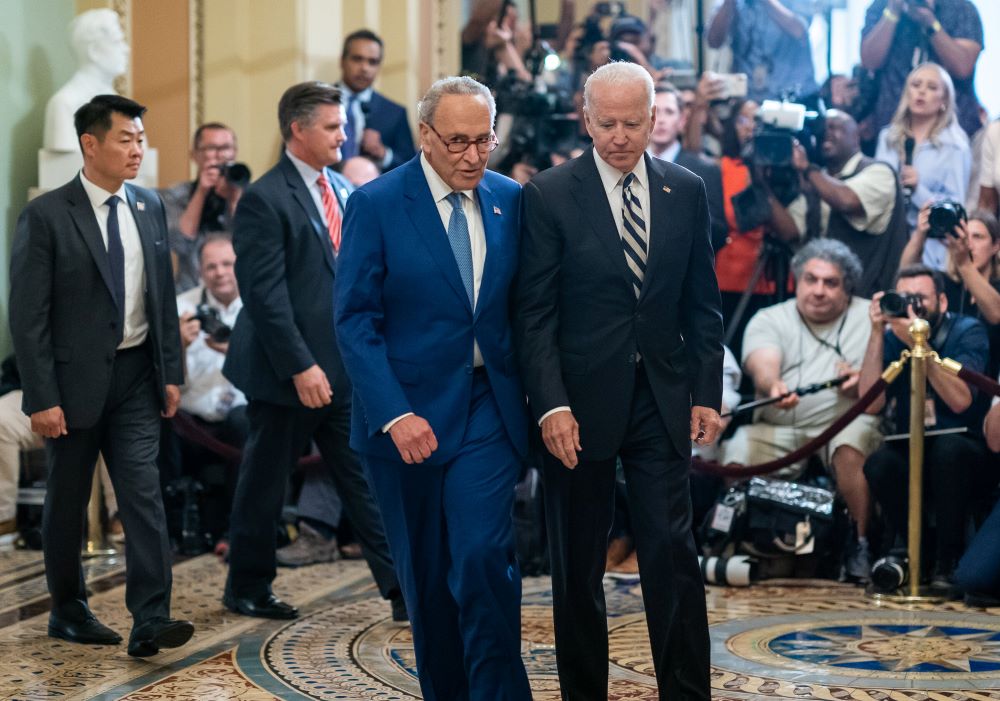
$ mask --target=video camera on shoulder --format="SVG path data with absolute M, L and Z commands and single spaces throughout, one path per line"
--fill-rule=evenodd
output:
M 946 200 L 934 204 L 930 207 L 928 223 L 929 223 L 928 238 L 943 239 L 947 236 L 955 236 L 954 229 L 962 222 L 967 222 L 968 218 L 965 208 L 961 203 L 951 200 Z
M 218 311 L 206 303 L 202 303 L 196 306 L 196 312 L 194 318 L 200 322 L 202 330 L 216 343 L 224 343 L 228 341 L 231 335 L 232 328 L 223 322 Z
M 885 316 L 893 318 L 908 318 L 908 314 L 907 307 L 912 306 L 915 315 L 920 316 L 924 310 L 923 300 L 920 295 L 912 293 L 902 293 L 894 291 L 887 291 L 879 302 L 881 311 Z

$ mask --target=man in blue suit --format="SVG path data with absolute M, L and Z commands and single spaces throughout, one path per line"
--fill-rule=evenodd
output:
M 339 161 L 344 134 L 340 91 L 330 84 L 313 81 L 295 85 L 284 92 L 277 109 L 285 149 L 277 165 L 255 182 L 242 197 L 234 219 L 236 273 L 244 305 L 233 330 L 223 373 L 247 396 L 250 427 L 233 501 L 230 531 L 230 567 L 223 602 L 232 611 L 251 616 L 284 619 L 297 617 L 297 608 L 276 598 L 270 586 L 276 575 L 275 525 L 280 517 L 288 474 L 311 440 L 317 444 L 383 597 L 393 600 L 394 619 L 406 618 L 379 515 L 358 460 L 348 445 L 352 390 L 340 358 L 332 325 L 333 285 L 342 230 L 342 207 L 351 186 L 327 167 Z
M 384 49 L 382 39 L 370 30 L 362 29 L 349 34 L 344 41 L 341 60 L 341 79 L 339 86 L 344 96 L 346 119 L 345 129 L 346 139 L 342 148 L 344 160 L 359 155 L 372 159 L 381 171 L 388 171 L 410 160 L 415 152 L 405 109 L 377 92 L 372 87 L 382 64 Z
M 515 558 L 511 511 L 514 486 L 526 447 L 527 419 L 512 343 L 508 299 L 517 260 L 520 188 L 513 180 L 485 170 L 489 153 L 498 145 L 492 129 L 496 104 L 486 87 L 465 76 L 436 81 L 419 105 L 421 155 L 352 194 L 348 204 L 335 291 L 335 320 L 341 354 L 356 391 L 350 444 L 362 454 L 384 519 L 388 540 L 411 619 L 419 680 L 425 700 L 530 699 L 530 690 L 520 654 L 520 574 Z

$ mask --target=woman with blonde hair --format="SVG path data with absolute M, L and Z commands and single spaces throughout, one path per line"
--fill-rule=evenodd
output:
M 919 210 L 927 203 L 945 200 L 965 202 L 971 166 L 971 152 L 967 136 L 958 124 L 955 114 L 955 89 L 951 78 L 943 68 L 935 63 L 923 63 L 910 73 L 899 105 L 890 124 L 879 133 L 875 157 L 892 165 L 900 173 L 900 181 L 909 194 L 907 221 L 911 228 L 916 227 Z M 947 249 L 939 239 L 931 239 L 923 246 L 923 264 L 938 270 L 946 270 Z M 908 148 L 908 143 L 912 138 L 912 152 Z

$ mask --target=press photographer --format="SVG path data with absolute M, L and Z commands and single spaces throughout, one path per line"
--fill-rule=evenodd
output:
M 824 135 L 820 145 L 825 168 L 811 161 L 805 148 L 799 142 L 793 145 L 792 164 L 801 176 L 805 197 L 794 201 L 788 209 L 804 238 L 828 237 L 844 242 L 865 264 L 865 270 L 855 290 L 857 296 L 869 298 L 876 292 L 890 287 L 908 235 L 903 198 L 895 172 L 886 164 L 864 156 L 861 152 L 858 125 L 850 115 L 840 110 L 830 110 L 826 114 Z
M 177 277 L 175 287 L 179 293 L 200 285 L 198 251 L 207 234 L 214 232 L 231 232 L 232 217 L 239 200 L 252 175 L 246 165 L 237 162 L 237 145 L 235 133 L 226 125 L 217 121 L 200 125 L 195 132 L 190 156 L 199 171 L 194 182 L 183 182 L 160 191 L 166 213 L 170 248 L 177 260 Z
M 977 495 L 990 494 L 997 481 L 981 430 L 990 399 L 932 362 L 927 362 L 927 379 L 924 502 L 933 518 L 923 520 L 935 524 L 933 537 L 928 541 L 934 562 L 931 586 L 950 589 L 954 570 L 965 544 L 966 521 Z M 886 292 L 877 292 L 869 307 L 871 333 L 861 370 L 859 392 L 863 394 L 873 386 L 888 363 L 897 360 L 903 350 L 913 345 L 907 329 L 915 318 L 925 318 L 931 326 L 930 345 L 943 358 L 950 358 L 979 373 L 986 371 L 989 349 L 986 328 L 978 320 L 951 312 L 941 273 L 920 264 L 900 268 L 894 284 L 895 292 L 919 297 L 919 304 L 908 303 L 905 316 L 888 316 L 881 306 Z M 876 414 L 886 408 L 886 422 L 893 434 L 902 434 L 902 439 L 889 441 L 866 460 L 864 473 L 886 522 L 886 534 L 882 541 L 883 551 L 905 547 L 907 527 L 908 464 L 910 405 L 910 373 L 905 371 L 867 411 Z
M 902 266 L 920 261 L 925 243 L 930 239 L 940 240 L 946 248 L 945 290 L 950 310 L 982 320 L 988 330 L 990 345 L 990 357 L 986 374 L 995 378 L 1000 370 L 1000 271 L 1000 262 L 997 257 L 1000 252 L 1000 229 L 994 216 L 983 210 L 975 210 L 967 218 L 964 208 L 956 202 L 945 201 L 926 205 L 920 211 L 917 226 L 902 256 Z

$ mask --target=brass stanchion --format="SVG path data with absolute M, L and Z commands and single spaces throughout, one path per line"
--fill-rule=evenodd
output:
M 945 598 L 920 585 L 921 574 L 922 506 L 927 368 L 928 359 L 937 361 L 937 354 L 929 345 L 930 324 L 924 319 L 916 319 L 910 324 L 909 331 L 914 343 L 909 355 L 911 362 L 909 461 L 908 555 L 908 583 L 905 593 L 902 589 L 898 593 L 875 595 L 876 599 L 882 598 L 900 603 L 940 602 Z
M 99 472 L 103 461 L 98 459 L 98 465 L 94 471 L 87 511 L 88 526 L 87 531 L 87 541 L 82 554 L 85 557 L 89 557 L 113 555 L 118 553 L 106 540 L 101 521 L 101 506 L 102 502 L 100 476 Z

